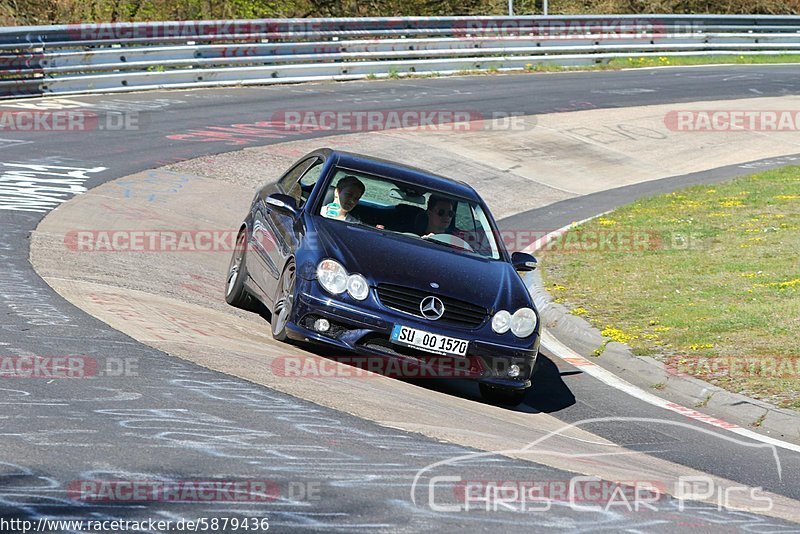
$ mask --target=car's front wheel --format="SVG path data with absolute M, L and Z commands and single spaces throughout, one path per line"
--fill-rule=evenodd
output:
M 530 388 L 519 390 L 511 390 L 498 388 L 486 385 L 487 384 L 479 384 L 480 393 L 485 400 L 492 404 L 511 406 L 517 406 L 522 402 L 530 390 Z
M 294 261 L 290 260 L 284 269 L 279 281 L 272 312 L 271 323 L 273 338 L 279 341 L 286 341 L 288 337 L 286 327 L 293 310 L 296 270 Z

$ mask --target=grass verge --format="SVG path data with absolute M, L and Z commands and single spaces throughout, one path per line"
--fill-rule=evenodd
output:
M 724 64 L 763 64 L 786 63 L 800 63 L 800 54 L 762 55 L 720 55 L 698 56 L 650 56 L 619 58 L 609 61 L 609 67 L 616 68 L 624 68 L 670 66 L 682 66 Z
M 800 63 L 800 54 L 786 54 L 767 56 L 730 56 L 726 55 L 692 56 L 642 56 L 619 58 L 613 59 L 606 63 L 601 63 L 590 65 L 568 67 L 550 63 L 530 63 L 519 69 L 505 69 L 501 66 L 494 66 L 486 69 L 464 70 L 459 71 L 453 74 L 459 76 L 492 75 L 516 74 L 521 72 L 534 73 L 609 70 L 619 70 L 629 68 L 641 68 L 671 66 L 713 65 L 732 64 L 757 64 Z M 440 77 L 440 73 L 424 73 L 402 72 L 391 68 L 388 74 L 389 79 L 408 78 L 419 78 Z M 387 75 L 367 75 L 368 80 L 385 79 Z
M 573 229 L 540 253 L 547 289 L 577 315 L 582 316 L 599 328 L 606 339 L 628 343 L 637 355 L 652 355 L 666 362 L 673 373 L 692 375 L 725 388 L 786 407 L 800 409 L 800 238 L 800 167 L 794 166 L 760 173 L 712 186 L 698 186 L 665 195 L 644 199 Z

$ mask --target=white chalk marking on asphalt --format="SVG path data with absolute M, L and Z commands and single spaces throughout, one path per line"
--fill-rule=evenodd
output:
M 568 347 L 547 330 L 543 330 L 541 342 L 543 346 L 560 359 L 576 367 L 605 384 L 630 395 L 647 403 L 679 414 L 696 421 L 727 430 L 738 435 L 757 441 L 800 453 L 800 445 L 795 444 L 772 438 L 692 409 L 669 401 L 642 389 L 628 382 L 576 352 Z M 593 217 L 563 227 L 539 238 L 523 252 L 534 253 L 552 240 L 562 235 L 573 226 L 582 224 L 594 218 Z

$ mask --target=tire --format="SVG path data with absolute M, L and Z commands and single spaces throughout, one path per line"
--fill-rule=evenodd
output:
M 246 260 L 247 238 L 246 230 L 242 229 L 237 236 L 236 243 L 229 265 L 225 289 L 225 299 L 228 304 L 235 307 L 249 311 L 256 311 L 258 307 L 257 303 L 244 287 L 244 283 L 247 277 Z
M 293 310 L 294 294 L 296 278 L 296 270 L 294 261 L 290 260 L 285 267 L 280 277 L 272 311 L 271 323 L 273 339 L 284 342 L 288 341 L 286 326 L 291 316 Z
M 522 402 L 530 390 L 530 388 L 519 390 L 508 390 L 489 386 L 485 384 L 479 384 L 479 388 L 482 396 L 485 400 L 491 404 L 510 406 L 517 406 Z

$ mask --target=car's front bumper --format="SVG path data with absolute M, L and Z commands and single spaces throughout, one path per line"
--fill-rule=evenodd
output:
M 303 280 L 296 297 L 292 319 L 287 327 L 289 337 L 296 340 L 320 343 L 341 349 L 349 354 L 353 352 L 375 358 L 398 358 L 414 364 L 437 359 L 439 378 L 465 378 L 475 380 L 493 387 L 514 390 L 531 387 L 531 379 L 540 343 L 538 331 L 516 345 L 493 339 L 501 336 L 486 332 L 488 325 L 474 331 L 438 324 L 390 309 L 373 310 L 364 309 L 357 304 L 334 298 L 321 291 L 315 282 Z M 449 364 L 441 357 L 431 353 L 394 344 L 389 339 L 395 324 L 402 325 L 459 339 L 466 339 L 469 343 L 466 357 L 448 356 Z M 313 321 L 318 318 L 325 318 L 331 323 L 331 329 L 324 334 L 313 329 Z M 512 378 L 508 372 L 511 365 L 519 366 L 519 374 Z M 430 373 L 411 377 L 431 377 Z

